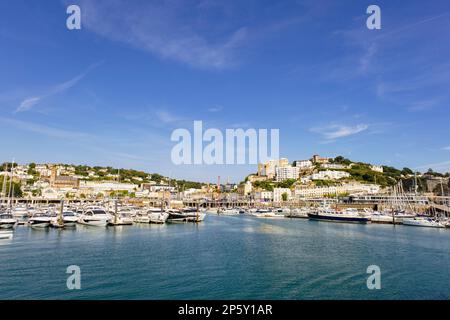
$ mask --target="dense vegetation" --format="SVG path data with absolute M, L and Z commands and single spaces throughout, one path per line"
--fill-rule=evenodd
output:
M 21 184 L 18 182 L 13 182 L 12 185 L 12 189 L 13 197 L 22 197 Z M 10 179 L 8 178 L 6 178 L 6 191 L 4 190 L 2 190 L 4 181 L 4 176 L 1 176 L 0 179 L 0 192 L 3 191 L 4 191 L 4 193 L 7 197 L 10 193 Z

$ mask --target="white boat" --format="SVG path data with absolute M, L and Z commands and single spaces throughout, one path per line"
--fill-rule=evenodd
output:
M 300 208 L 295 208 L 291 209 L 289 214 L 285 216 L 292 218 L 308 218 L 308 213 L 312 211 L 308 208 L 306 207 L 302 207 Z
M 46 213 L 35 213 L 28 221 L 28 225 L 33 228 L 46 228 L 50 226 L 50 224 L 52 217 L 51 217 Z
M 118 206 L 118 204 L 116 200 L 114 207 L 114 209 L 112 213 L 112 218 L 108 223 L 109 226 L 115 226 L 132 225 L 133 223 L 132 215 L 135 215 L 135 211 L 128 207 L 121 207 L 119 211 Z
M 149 222 L 152 223 L 158 224 L 162 224 L 166 222 L 169 216 L 169 213 L 160 209 L 148 209 L 147 212 L 149 218 Z
M 133 223 L 133 219 L 130 217 L 120 212 L 116 215 L 113 215 L 110 221 L 109 220 L 109 225 L 115 226 L 128 225 L 132 225 Z
M 167 221 L 168 222 L 174 223 L 183 222 L 193 222 L 195 223 L 204 221 L 205 217 L 206 217 L 206 213 L 195 210 L 197 209 L 191 208 L 187 208 L 182 210 L 169 209 L 165 211 L 169 214 Z
M 6 213 L 0 213 L 0 229 L 13 229 L 17 226 L 18 222 L 18 220 L 13 218 L 14 217 L 10 214 Z
M 106 227 L 109 222 L 112 218 L 112 216 L 106 212 L 103 208 L 99 207 L 89 207 L 79 216 L 78 221 L 78 223 L 81 224 L 89 226 Z
M 239 215 L 240 213 L 238 209 L 232 208 L 221 208 L 217 209 L 217 214 L 220 215 Z
M 30 214 L 30 210 L 27 207 L 23 206 L 16 206 L 12 211 L 11 213 L 14 219 L 17 219 L 19 224 L 25 224 L 28 220 L 28 218 L 33 214 Z
M 430 218 L 416 218 L 412 219 L 403 219 L 403 225 L 421 227 L 443 228 L 445 228 L 445 224 Z
M 259 209 L 255 212 L 250 214 L 253 216 L 259 218 L 272 218 L 270 219 L 277 218 L 285 218 L 285 216 L 284 214 L 280 212 L 276 212 L 272 210 L 268 209 Z
M 138 223 L 149 224 L 150 222 L 150 218 L 147 212 L 143 212 L 136 214 L 136 215 L 133 220 L 134 223 Z
M 13 237 L 13 231 L 11 230 L 0 230 L 0 239 L 12 239 Z
M 62 215 L 62 220 L 59 215 L 57 216 L 53 216 L 51 219 L 51 223 L 50 221 L 51 226 L 58 228 L 64 227 L 66 228 L 75 227 L 77 223 L 79 218 L 76 216 L 74 212 L 70 211 L 64 211 Z

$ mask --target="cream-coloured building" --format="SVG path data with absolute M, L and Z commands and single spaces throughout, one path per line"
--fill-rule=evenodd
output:
M 373 165 L 370 167 L 372 171 L 383 173 L 383 166 L 375 165 Z
M 314 166 L 311 160 L 297 160 L 295 161 L 294 162 L 294 166 L 299 168 L 301 170 L 306 170 L 310 169 Z
M 300 169 L 299 167 L 285 166 L 283 167 L 276 167 L 275 171 L 276 181 L 281 182 L 290 179 L 299 179 Z
M 286 193 L 287 195 L 287 199 L 288 201 L 292 199 L 292 193 L 290 189 L 288 188 L 274 188 L 273 193 L 273 201 L 276 202 L 282 202 L 283 200 L 283 194 Z
M 280 158 L 282 159 L 274 160 L 270 160 L 267 162 L 263 164 L 259 164 L 258 167 L 258 175 L 261 176 L 266 176 L 270 179 L 276 178 L 275 177 L 276 173 L 275 171 L 277 167 L 285 167 L 289 166 L 289 162 L 287 158 Z
M 380 192 L 380 186 L 373 184 L 364 184 L 355 183 L 351 184 L 346 184 L 337 186 L 315 187 L 297 186 L 294 193 L 296 198 L 312 198 L 321 197 L 326 195 L 330 195 L 346 193 L 353 194 L 376 194 Z
M 324 170 L 326 171 L 321 171 L 317 173 L 312 174 L 310 177 L 311 180 L 336 180 L 348 177 L 350 177 L 350 175 L 348 172 L 342 171 Z

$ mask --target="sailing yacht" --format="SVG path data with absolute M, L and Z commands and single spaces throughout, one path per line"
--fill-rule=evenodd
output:
M 107 225 L 112 218 L 113 217 L 109 214 L 101 207 L 91 206 L 93 207 L 88 207 L 84 210 L 83 214 L 80 215 L 78 219 L 78 223 L 89 226 L 94 226 L 103 227 L 107 226 Z
M 445 228 L 446 227 L 444 223 L 442 223 L 439 221 L 429 218 L 417 218 L 417 217 L 413 219 L 403 219 L 403 225 L 421 227 L 443 228 Z

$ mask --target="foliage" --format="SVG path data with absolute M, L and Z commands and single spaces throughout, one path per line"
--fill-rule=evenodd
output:
M 274 187 L 273 183 L 269 181 L 257 181 L 253 182 L 253 187 L 258 188 L 260 188 L 267 191 L 273 191 Z
M 22 197 L 21 183 L 19 182 L 13 182 L 12 185 L 12 196 L 15 197 Z M 6 191 L 4 192 L 7 197 L 10 193 L 10 181 L 12 181 L 8 178 L 6 178 Z M 6 176 L 1 176 L 0 179 L 0 188 L 2 188 L 5 177 Z

